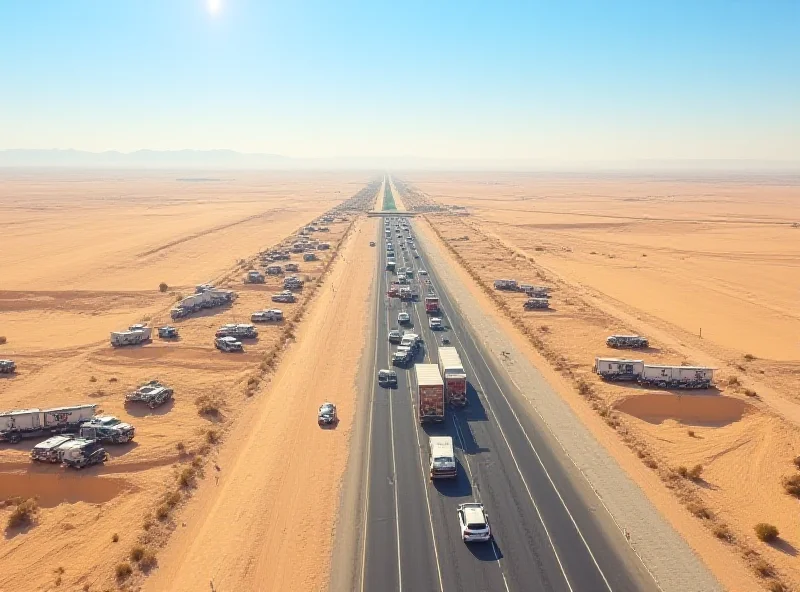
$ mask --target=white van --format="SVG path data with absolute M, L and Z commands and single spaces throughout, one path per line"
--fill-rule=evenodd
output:
M 457 470 L 452 438 L 448 436 L 433 436 L 429 438 L 429 453 L 430 475 L 430 479 L 443 478 L 455 478 L 457 475 Z

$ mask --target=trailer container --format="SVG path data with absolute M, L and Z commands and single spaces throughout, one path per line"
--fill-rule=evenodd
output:
M 445 404 L 444 383 L 436 364 L 416 364 L 415 369 L 418 396 L 417 398 L 419 418 L 420 423 L 430 422 L 444 422 L 445 412 Z

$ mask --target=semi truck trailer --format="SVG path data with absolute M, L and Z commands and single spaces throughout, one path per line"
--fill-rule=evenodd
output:
M 416 364 L 415 369 L 418 398 L 419 423 L 444 421 L 445 413 L 445 400 L 444 383 L 436 364 Z
M 447 400 L 450 404 L 459 407 L 465 406 L 467 400 L 466 396 L 467 388 L 467 377 L 458 353 L 455 347 L 439 347 L 438 352 L 439 363 L 438 366 L 445 385 L 445 389 Z

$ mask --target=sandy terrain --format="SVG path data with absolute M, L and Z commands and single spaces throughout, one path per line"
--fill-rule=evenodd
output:
M 418 175 L 406 178 L 421 192 L 406 197 L 407 204 L 465 206 L 471 215 L 433 214 L 429 218 L 453 251 L 466 263 L 473 278 L 489 286 L 494 278 L 505 277 L 554 287 L 552 311 L 521 311 L 525 295 L 489 292 L 560 376 L 565 398 L 573 405 L 594 410 L 604 423 L 587 421 L 603 442 L 612 433 L 646 464 L 636 467 L 614 446 L 608 447 L 731 590 L 751 590 L 756 584 L 751 572 L 764 560 L 778 577 L 757 579 L 764 587 L 780 580 L 795 588 L 800 582 L 795 556 L 800 536 L 795 516 L 797 500 L 784 492 L 781 479 L 796 472 L 792 459 L 800 453 L 796 386 L 800 357 L 798 350 L 798 310 L 790 296 L 800 288 L 797 257 L 800 252 L 800 231 L 789 224 L 800 217 L 798 181 L 776 180 L 771 183 L 738 180 L 572 179 L 496 176 L 493 182 L 470 176 Z M 687 394 L 602 383 L 590 370 L 595 355 L 619 355 L 665 363 L 688 362 L 716 366 L 718 390 Z M 642 352 L 614 351 L 604 345 L 607 334 L 637 332 L 651 338 L 651 348 Z M 772 546 L 758 541 L 752 528 L 759 521 L 777 525 L 782 535 Z M 702 478 L 695 482 L 677 475 L 679 466 L 703 465 Z M 687 522 L 688 509 L 705 508 L 712 518 Z M 660 478 L 654 481 L 642 476 L 640 466 Z M 664 498 L 669 491 L 684 507 Z M 732 562 L 746 567 L 749 572 L 731 568 Z M 702 321 L 703 340 L 696 334 Z M 699 533 L 694 524 L 707 525 Z
M 178 175 L 120 181 L 110 197 L 107 181 L 85 176 L 74 180 L 9 177 L 0 200 L 13 223 L 14 241 L 3 240 L 4 271 L 0 291 L 0 333 L 9 339 L 0 349 L 0 356 L 17 360 L 19 373 L 0 379 L 2 409 L 90 403 L 135 425 L 138 434 L 132 445 L 107 445 L 111 458 L 105 465 L 74 472 L 52 465 L 31 465 L 27 453 L 38 439 L 0 447 L 0 499 L 37 497 L 40 509 L 33 526 L 4 529 L 13 504 L 0 510 L 5 535 L 0 562 L 0 589 L 50 590 L 60 582 L 68 589 L 102 590 L 115 585 L 114 568 L 138 543 L 157 552 L 176 524 L 178 514 L 194 490 L 193 483 L 204 475 L 206 483 L 217 473 L 216 442 L 236 433 L 237 422 L 260 403 L 276 357 L 299 326 L 293 319 L 305 308 L 319 278 L 351 224 L 347 214 L 318 237 L 334 245 L 332 251 L 320 251 L 320 261 L 300 264 L 300 275 L 311 279 L 296 304 L 280 304 L 287 322 L 260 326 L 258 340 L 245 340 L 245 354 L 224 354 L 213 348 L 213 330 L 226 322 L 248 322 L 251 311 L 272 307 L 268 296 L 277 290 L 282 278 L 270 278 L 266 285 L 244 286 L 241 279 L 247 266 L 236 263 L 272 245 L 364 187 L 367 178 L 339 176 L 282 177 L 278 175 L 252 176 L 211 189 L 211 183 L 173 181 Z M 145 346 L 115 349 L 108 344 L 108 333 L 145 318 L 157 325 L 168 322 L 168 311 L 180 293 L 192 293 L 194 284 L 211 280 L 240 293 L 233 306 L 209 310 L 175 323 L 182 335 L 176 343 L 155 339 Z M 124 394 L 134 386 L 155 377 L 175 388 L 175 401 L 155 410 L 124 404 Z M 109 223 L 119 224 L 118 208 L 124 208 L 124 232 L 85 236 Z M 213 400 L 219 412 L 201 415 L 195 401 L 203 395 Z M 189 487 L 180 486 L 178 475 L 189 470 Z M 137 582 L 143 569 L 135 565 L 130 582 Z M 158 282 L 169 281 L 171 290 L 161 295 Z M 191 201 L 195 192 L 208 194 L 195 205 Z M 151 224 L 157 212 L 164 217 L 164 224 Z M 48 248 L 59 264 L 50 266 Z M 150 230 L 139 234 L 137 225 Z M 155 259 L 144 253 L 158 251 Z

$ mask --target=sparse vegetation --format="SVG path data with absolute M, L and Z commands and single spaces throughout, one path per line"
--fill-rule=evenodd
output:
M 763 559 L 757 559 L 753 565 L 754 571 L 761 577 L 769 577 L 774 574 L 774 570 L 772 566 Z
M 688 436 L 692 438 L 694 438 L 696 435 L 694 430 L 690 429 L 688 429 L 687 432 Z
M 17 498 L 16 502 L 16 506 L 9 516 L 7 524 L 9 528 L 15 528 L 30 525 L 33 523 L 39 511 L 38 501 L 34 498 L 22 499 Z
M 209 429 L 206 433 L 206 441 L 210 444 L 216 444 L 219 440 L 219 432 L 213 429 Z
M 757 358 L 753 355 L 748 353 L 743 356 L 745 360 L 749 361 L 753 361 Z
M 144 552 L 139 562 L 139 566 L 141 570 L 146 572 L 156 566 L 157 560 L 155 552 L 151 549 L 147 548 Z
M 7 343 L 7 338 L 4 336 L 0 336 L 0 345 Z
M 721 523 L 715 525 L 712 531 L 715 536 L 719 539 L 729 542 L 733 542 L 733 534 L 730 530 L 727 525 Z
M 192 467 L 186 467 L 179 473 L 178 480 L 178 484 L 183 488 L 187 488 L 191 486 L 195 483 L 197 472 L 196 468 Z
M 795 465 L 799 470 L 800 468 L 800 456 L 798 456 L 793 459 L 794 466 Z
M 137 562 L 143 557 L 145 549 L 142 545 L 137 544 L 132 548 L 129 554 L 130 558 L 133 562 Z
M 171 508 L 166 504 L 161 504 L 156 510 L 156 516 L 158 520 L 162 521 L 166 520 L 169 516 Z
M 737 375 L 732 375 L 727 378 L 726 384 L 731 387 L 737 387 L 741 385 L 740 380 Z
M 758 395 L 756 391 L 748 388 L 744 390 L 744 394 L 749 397 L 757 397 Z
M 771 581 L 767 589 L 771 592 L 788 592 L 784 585 L 780 582 L 776 581 Z
M 767 543 L 775 541 L 779 537 L 779 532 L 778 528 L 771 524 L 767 523 L 759 523 L 755 525 L 754 530 L 758 539 Z
M 119 537 L 118 533 L 114 533 L 112 536 L 112 542 L 116 543 L 117 542 L 119 541 Z
M 199 414 L 216 416 L 220 413 L 221 401 L 215 397 L 207 395 L 200 395 L 195 400 L 195 404 L 197 407 Z
M 683 466 L 679 466 L 676 470 L 677 474 L 684 478 L 688 478 L 688 471 L 687 467 Z
M 796 474 L 784 478 L 782 483 L 785 491 L 789 494 L 796 497 L 800 497 L 800 474 Z
M 180 454 L 184 454 L 186 450 L 186 448 L 185 444 L 181 441 L 176 444 L 176 449 Z
M 711 519 L 712 515 L 709 509 L 697 502 L 690 502 L 686 507 L 689 512 L 696 517 L 703 519 Z
M 132 569 L 131 565 L 127 562 L 122 562 L 117 564 L 115 569 L 115 573 L 118 580 L 124 580 L 132 574 Z
M 688 477 L 693 480 L 696 481 L 700 479 L 703 471 L 703 465 L 697 464 L 692 467 L 688 472 Z
M 93 375 L 92 375 L 89 380 L 89 381 L 93 383 L 97 381 L 97 378 Z
M 159 285 L 159 291 L 162 293 L 166 293 L 169 289 L 168 283 L 162 282 Z

